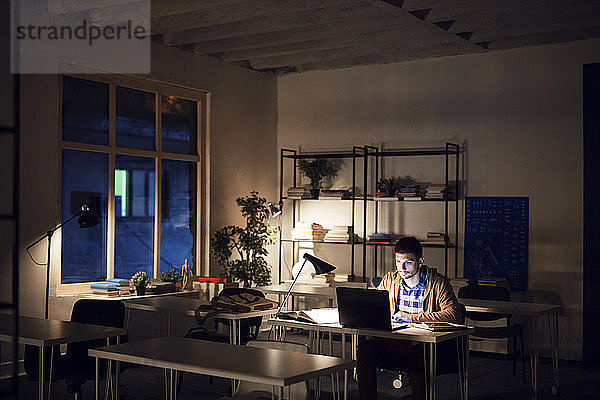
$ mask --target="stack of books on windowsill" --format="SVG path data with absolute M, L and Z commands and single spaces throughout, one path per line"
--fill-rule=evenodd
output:
M 158 294 L 174 292 L 175 290 L 175 286 L 173 282 L 155 281 L 151 280 L 151 281 L 146 288 L 146 293 L 149 294 Z
M 90 284 L 90 288 L 93 294 L 106 296 L 109 297 L 115 297 L 120 295 L 119 287 L 117 283 L 106 281 L 99 282 L 95 282 Z

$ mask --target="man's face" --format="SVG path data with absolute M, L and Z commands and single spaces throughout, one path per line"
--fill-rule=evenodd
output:
M 416 275 L 419 271 L 420 267 L 420 262 L 414 254 L 406 253 L 395 253 L 396 268 L 400 274 L 403 279 L 409 279 Z

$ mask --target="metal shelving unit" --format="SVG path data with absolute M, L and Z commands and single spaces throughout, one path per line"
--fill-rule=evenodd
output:
M 458 200 L 460 197 L 459 174 L 460 145 L 446 142 L 445 148 L 422 149 L 388 150 L 380 150 L 368 151 L 367 156 L 375 158 L 375 182 L 379 181 L 380 164 L 384 158 L 391 157 L 432 157 L 441 156 L 445 157 L 445 185 L 448 189 L 448 184 L 452 182 L 449 176 L 449 169 L 452 156 L 454 157 L 455 167 L 455 174 L 453 182 L 455 186 L 456 193 L 454 198 L 449 198 L 445 195 L 443 199 L 424 199 L 420 201 L 386 201 L 390 203 L 413 203 L 418 204 L 436 202 L 443 203 L 444 207 L 444 233 L 449 239 L 449 229 L 450 225 L 449 216 L 449 210 L 452 204 L 454 207 L 454 229 L 455 241 L 457 240 L 458 230 Z M 456 243 L 447 242 L 444 244 L 423 244 L 423 248 L 439 248 L 444 249 L 444 274 L 448 277 L 448 268 L 449 254 L 450 250 L 454 250 L 454 277 L 457 278 L 458 252 Z M 387 244 L 367 243 L 366 246 L 374 246 L 374 272 L 377 276 L 378 264 L 378 256 L 377 247 L 390 247 L 394 244 Z M 374 200 L 375 204 L 374 208 L 375 228 L 374 232 L 378 232 L 378 227 L 379 213 L 378 206 L 381 201 Z
M 295 150 L 289 149 L 281 149 L 280 154 L 280 169 L 279 200 L 282 207 L 282 213 L 281 218 L 283 218 L 286 202 L 291 205 L 292 218 L 291 230 L 296 226 L 297 208 L 301 202 L 312 201 L 324 201 L 331 202 L 335 201 L 346 202 L 351 202 L 351 229 L 354 234 L 356 219 L 356 205 L 358 201 L 362 201 L 366 203 L 367 151 L 367 147 L 353 146 L 352 151 L 342 152 L 332 152 L 322 153 L 318 152 L 304 153 L 299 153 Z M 348 199 L 331 200 L 305 199 L 288 199 L 284 194 L 284 177 L 286 170 L 285 160 L 291 164 L 292 182 L 293 186 L 297 186 L 297 160 L 301 159 L 352 159 L 352 197 Z M 335 242 L 300 240 L 295 240 L 288 238 L 284 238 L 280 228 L 279 235 L 278 277 L 280 284 L 282 280 L 283 243 L 291 243 L 291 260 L 293 266 L 296 256 L 297 244 L 302 243 L 314 243 L 330 245 L 346 245 L 351 247 L 351 275 L 355 275 L 355 245 L 362 245 L 363 249 L 363 272 L 365 267 L 364 263 L 366 251 L 364 240 L 357 242 L 353 233 L 350 237 L 349 242 Z M 363 197 L 355 197 L 357 186 L 356 182 L 357 164 L 358 158 L 363 160 L 363 172 L 364 179 Z M 364 206 L 366 211 L 366 204 Z

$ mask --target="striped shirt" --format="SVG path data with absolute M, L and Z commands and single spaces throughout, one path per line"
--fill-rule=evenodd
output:
M 396 304 L 396 308 L 395 312 L 400 311 L 411 314 L 417 314 L 423 312 L 423 304 L 427 275 L 421 270 L 418 284 L 411 288 L 402 280 L 400 289 L 398 293 L 398 298 Z M 404 322 L 410 322 L 409 319 L 405 320 L 402 318 L 396 318 L 397 321 Z

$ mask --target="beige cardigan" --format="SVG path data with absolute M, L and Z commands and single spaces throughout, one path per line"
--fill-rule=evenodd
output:
M 426 273 L 426 287 L 424 295 L 423 308 L 423 312 L 417 314 L 411 315 L 411 322 L 442 322 L 444 321 L 462 323 L 464 320 L 460 305 L 448 280 L 434 268 L 422 264 L 421 271 Z M 393 314 L 396 308 L 396 304 L 401 284 L 401 278 L 399 273 L 395 270 L 386 273 L 377 289 L 380 290 L 388 290 L 389 296 L 391 313 Z

